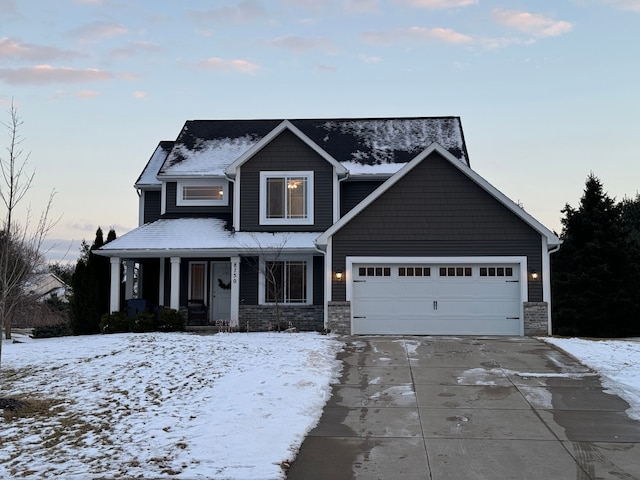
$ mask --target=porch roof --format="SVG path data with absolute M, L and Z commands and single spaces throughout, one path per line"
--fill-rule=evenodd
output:
M 95 251 L 98 255 L 110 257 L 135 258 L 219 256 L 248 255 L 281 250 L 290 253 L 308 253 L 316 251 L 314 241 L 320 232 L 281 232 L 277 233 L 259 232 L 232 232 L 226 229 L 224 221 L 216 218 L 180 218 L 178 219 L 161 219 L 141 226 L 112 241 Z

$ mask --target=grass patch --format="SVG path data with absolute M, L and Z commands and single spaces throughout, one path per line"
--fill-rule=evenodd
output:
M 61 404 L 65 401 L 60 399 L 43 399 L 27 398 L 23 396 L 16 396 L 12 397 L 0 397 L 0 406 L 3 410 L 3 416 L 6 421 L 10 421 L 19 418 L 24 418 L 47 417 L 58 416 L 64 410 Z

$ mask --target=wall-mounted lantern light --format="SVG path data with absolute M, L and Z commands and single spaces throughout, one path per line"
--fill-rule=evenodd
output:
M 530 275 L 532 280 L 535 281 L 539 279 L 539 273 L 535 270 L 531 270 Z
M 342 281 L 343 277 L 343 272 L 341 271 L 336 271 L 335 273 L 335 277 L 338 282 Z

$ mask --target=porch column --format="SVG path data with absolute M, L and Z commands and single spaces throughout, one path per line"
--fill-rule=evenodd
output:
M 132 299 L 134 296 L 134 260 L 126 259 L 125 262 L 126 271 L 125 286 L 125 300 Z
M 110 313 L 114 312 L 118 312 L 120 309 L 120 271 L 121 259 L 118 257 L 110 257 Z
M 240 256 L 233 256 L 231 259 L 231 303 L 230 318 L 232 325 L 239 326 L 239 283 L 240 261 Z
M 180 280 L 180 267 L 181 257 L 170 257 L 171 269 L 171 274 L 170 297 L 170 308 L 175 310 L 179 309 Z

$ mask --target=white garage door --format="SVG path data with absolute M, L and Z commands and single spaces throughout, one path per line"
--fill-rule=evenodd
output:
M 520 264 L 465 264 L 461 263 L 441 264 L 399 263 L 354 263 L 351 279 L 352 283 L 352 331 L 356 334 L 423 334 L 446 335 L 522 335 L 520 269 Z

